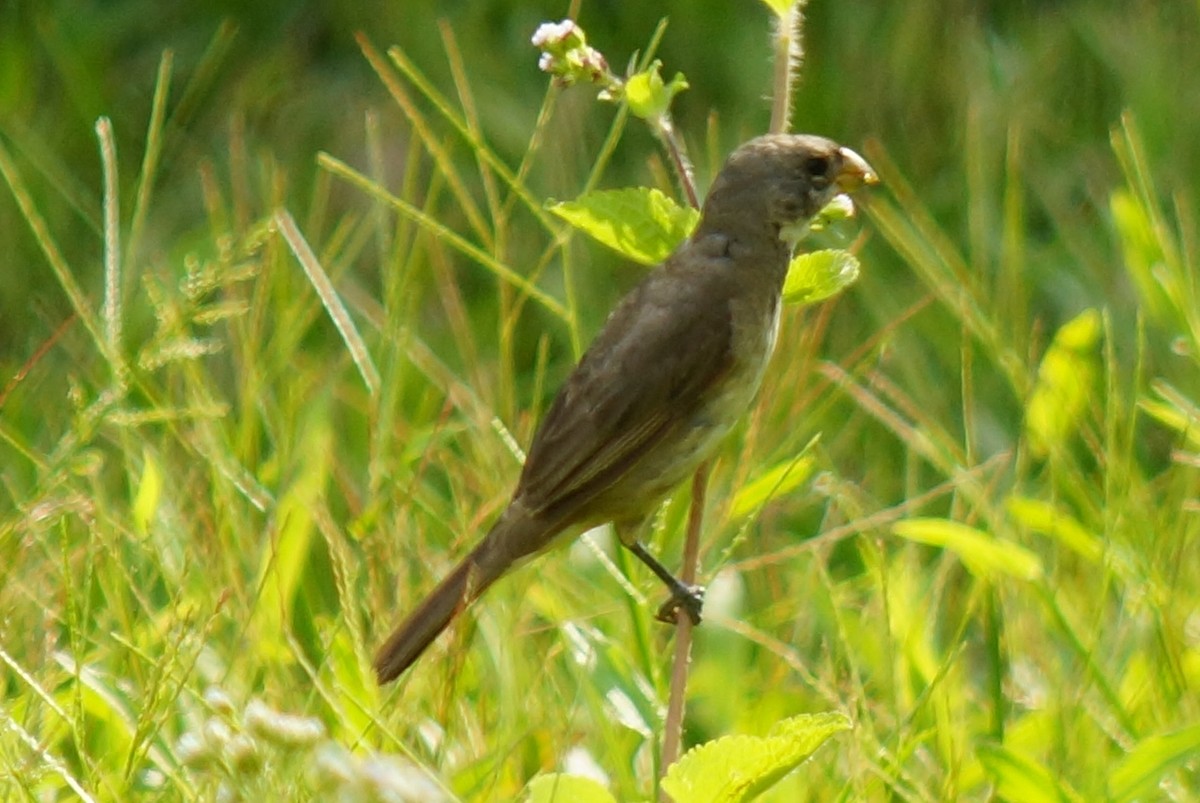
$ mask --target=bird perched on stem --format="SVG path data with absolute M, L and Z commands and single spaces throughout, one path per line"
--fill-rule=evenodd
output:
M 536 432 L 511 502 L 486 536 L 397 627 L 378 652 L 374 666 L 381 684 L 395 679 L 413 663 L 451 620 L 519 561 L 547 549 L 565 534 L 612 521 L 621 542 L 669 586 L 672 595 L 658 616 L 670 622 L 681 607 L 698 623 L 702 590 L 682 584 L 642 547 L 638 531 L 666 495 L 697 469 L 751 405 L 775 344 L 780 316 L 781 292 L 795 242 L 813 217 L 840 191 L 851 191 L 876 180 L 870 167 L 858 154 L 823 137 L 779 134 L 755 138 L 735 150 L 714 180 L 694 234 L 620 302 L 557 395 Z

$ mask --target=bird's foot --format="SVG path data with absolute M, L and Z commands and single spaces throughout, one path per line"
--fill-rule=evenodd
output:
M 701 624 L 701 613 L 705 588 L 700 585 L 685 585 L 681 583 L 673 589 L 671 597 L 659 608 L 656 617 L 659 621 L 669 624 L 676 624 L 678 620 L 678 612 L 682 609 L 687 615 L 693 626 Z

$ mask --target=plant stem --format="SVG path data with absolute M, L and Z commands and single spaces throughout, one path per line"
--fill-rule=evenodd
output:
M 784 133 L 788 129 L 791 110 L 791 103 L 794 81 L 803 58 L 802 32 L 803 12 L 806 0 L 797 0 L 785 15 L 779 16 L 776 20 L 774 40 L 774 54 L 772 112 L 769 131 L 773 133 Z
M 691 650 L 693 623 L 682 607 L 677 613 L 677 623 L 675 648 L 662 752 L 661 771 L 664 776 L 668 768 L 678 759 L 682 738 L 682 725 L 685 701 L 685 694 Z M 707 462 L 699 467 L 693 477 L 692 492 L 684 550 L 681 580 L 688 585 L 695 584 L 698 566 L 700 533 L 702 525 L 709 466 Z M 670 800 L 665 794 L 661 794 L 662 800 Z
M 663 142 L 668 152 L 688 201 L 692 207 L 699 209 L 700 205 L 691 164 L 687 157 L 684 144 L 679 138 L 669 115 L 665 114 L 652 122 L 652 127 Z
M 679 756 L 692 637 L 693 623 L 682 607 L 676 614 L 676 639 L 669 692 L 667 716 L 665 721 L 660 771 L 663 776 Z M 709 466 L 707 462 L 697 468 L 693 478 L 691 503 L 685 540 L 681 580 L 688 585 L 694 585 L 697 576 L 700 532 L 702 528 L 704 503 Z M 669 116 L 664 114 L 654 122 L 653 128 L 665 145 L 689 203 L 695 208 L 700 208 L 693 172 L 682 142 L 679 138 Z M 670 798 L 660 790 L 660 796 L 666 802 Z

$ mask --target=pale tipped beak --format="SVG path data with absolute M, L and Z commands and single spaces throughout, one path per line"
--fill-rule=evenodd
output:
M 839 147 L 839 154 L 842 158 L 843 165 L 835 180 L 835 182 L 840 189 L 847 192 L 851 192 L 865 185 L 871 185 L 879 183 L 879 179 L 871 167 L 864 158 L 851 149 L 844 147 Z

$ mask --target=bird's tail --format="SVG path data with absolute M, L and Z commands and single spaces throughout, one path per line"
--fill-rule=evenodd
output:
M 520 559 L 539 550 L 546 543 L 543 538 L 544 528 L 537 526 L 527 517 L 513 516 L 511 507 L 478 546 L 452 570 L 424 600 L 392 633 L 376 654 L 374 664 L 378 682 L 384 684 L 396 679 L 416 660 L 452 620 Z

